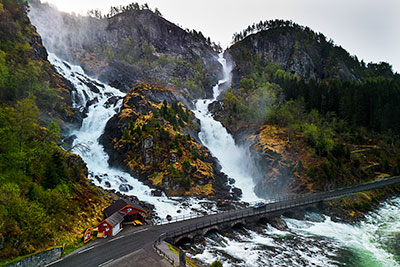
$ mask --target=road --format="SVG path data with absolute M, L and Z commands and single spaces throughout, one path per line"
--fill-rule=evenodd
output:
M 145 266 L 149 267 L 154 266 L 154 263 L 163 259 L 155 253 L 152 247 L 153 243 L 160 235 L 165 233 L 170 237 L 178 236 L 205 227 L 252 216 L 290 209 L 315 203 L 326 200 L 331 200 L 361 192 L 381 188 L 400 183 L 400 177 L 393 177 L 393 178 L 381 180 L 348 188 L 345 188 L 327 192 L 317 193 L 290 199 L 283 199 L 276 202 L 270 203 L 259 209 L 249 208 L 244 208 L 196 218 L 188 220 L 155 226 L 150 226 L 139 231 L 128 233 L 124 235 L 109 238 L 88 246 L 49 265 L 52 266 L 62 266 L 85 267 L 113 265 L 113 262 L 117 261 L 125 256 L 141 250 L 147 253 L 148 262 L 140 257 L 131 256 L 136 260 L 130 262 L 130 266 Z

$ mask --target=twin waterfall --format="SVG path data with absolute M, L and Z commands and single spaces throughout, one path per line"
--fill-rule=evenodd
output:
M 333 222 L 327 217 L 317 214 L 308 214 L 306 220 L 283 218 L 288 226 L 288 230 L 280 231 L 268 225 L 256 232 L 246 229 L 236 232 L 235 238 L 214 234 L 206 238 L 205 245 L 195 244 L 192 257 L 210 263 L 216 259 L 221 260 L 225 266 L 380 266 L 400 266 L 400 198 L 383 203 L 379 210 L 368 215 L 366 220 L 355 226 Z M 72 83 L 77 90 L 73 94 L 74 107 L 86 112 L 81 128 L 69 133 L 74 137 L 73 152 L 81 156 L 87 164 L 90 178 L 95 184 L 107 189 L 114 189 L 136 197 L 155 206 L 156 213 L 161 218 L 165 218 L 168 214 L 172 216 L 187 214 L 194 210 L 208 212 L 217 209 L 215 203 L 210 211 L 210 201 L 205 206 L 206 200 L 195 198 L 170 198 L 166 196 L 156 197 L 151 194 L 152 189 L 142 183 L 128 173 L 109 167 L 108 157 L 98 140 L 104 131 L 107 121 L 120 110 L 124 94 L 119 90 L 87 76 L 81 67 L 70 64 L 60 59 L 55 54 L 49 54 L 49 61 L 56 67 L 57 71 Z M 232 137 L 222 125 L 214 119 L 208 110 L 209 105 L 217 99 L 221 92 L 231 81 L 230 69 L 221 53 L 219 60 L 223 67 L 224 77 L 213 89 L 213 99 L 199 100 L 195 101 L 195 115 L 201 122 L 200 138 L 203 143 L 218 160 L 224 173 L 235 181 L 234 185 L 242 190 L 242 201 L 249 202 L 260 200 L 254 193 L 253 173 L 254 169 L 247 150 L 236 145 Z

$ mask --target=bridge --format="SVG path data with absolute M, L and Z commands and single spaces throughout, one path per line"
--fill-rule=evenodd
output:
M 114 266 L 126 266 L 117 261 L 122 258 L 131 257 L 130 262 L 134 259 L 138 267 L 153 264 L 149 266 L 162 266 L 158 261 L 162 259 L 153 249 L 154 245 L 161 241 L 165 240 L 173 243 L 177 243 L 186 240 L 194 239 L 197 236 L 203 236 L 209 232 L 241 224 L 253 223 L 265 218 L 270 218 L 278 216 L 290 210 L 328 200 L 332 200 L 343 197 L 349 196 L 359 192 L 367 191 L 386 187 L 400 183 L 400 176 L 371 182 L 351 187 L 300 196 L 292 198 L 283 198 L 266 204 L 262 207 L 258 208 L 251 207 L 221 212 L 209 215 L 194 217 L 185 217 L 177 218 L 169 222 L 162 222 L 158 225 L 150 226 L 138 232 L 112 238 L 111 239 L 89 247 L 65 257 L 51 265 L 54 266 L 112 266 L 114 261 Z M 141 251 L 143 253 L 147 253 L 145 257 L 148 261 L 141 264 L 140 261 L 143 257 L 134 256 Z M 155 260 L 149 264 L 148 260 Z

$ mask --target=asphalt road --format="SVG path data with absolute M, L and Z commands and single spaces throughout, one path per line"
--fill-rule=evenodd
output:
M 114 237 L 110 237 L 73 253 L 49 265 L 50 266 L 63 266 L 84 267 L 112 265 L 112 262 L 140 250 L 146 250 L 153 259 L 158 260 L 163 259 L 155 253 L 152 248 L 153 243 L 161 234 L 166 233 L 170 237 L 176 236 L 209 226 L 261 214 L 282 211 L 326 200 L 330 200 L 354 194 L 358 192 L 376 189 L 400 183 L 400 177 L 393 177 L 393 178 L 381 180 L 374 182 L 356 186 L 349 188 L 345 188 L 332 191 L 308 195 L 294 199 L 283 199 L 277 202 L 267 204 L 261 208 L 255 209 L 251 207 L 247 208 L 234 210 L 217 214 L 204 216 L 184 221 L 156 226 L 150 226 L 141 230 Z M 145 266 L 145 262 L 138 265 L 138 262 L 133 261 L 131 266 Z M 151 264 L 146 267 L 152 267 Z

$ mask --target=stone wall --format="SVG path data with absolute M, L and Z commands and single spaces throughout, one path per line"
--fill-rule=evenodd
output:
M 12 263 L 6 266 L 9 267 L 21 267 L 40 266 L 44 266 L 60 258 L 63 250 L 62 247 L 58 247 L 46 251 L 41 253 L 36 254 L 32 256 L 25 258 L 17 262 Z

